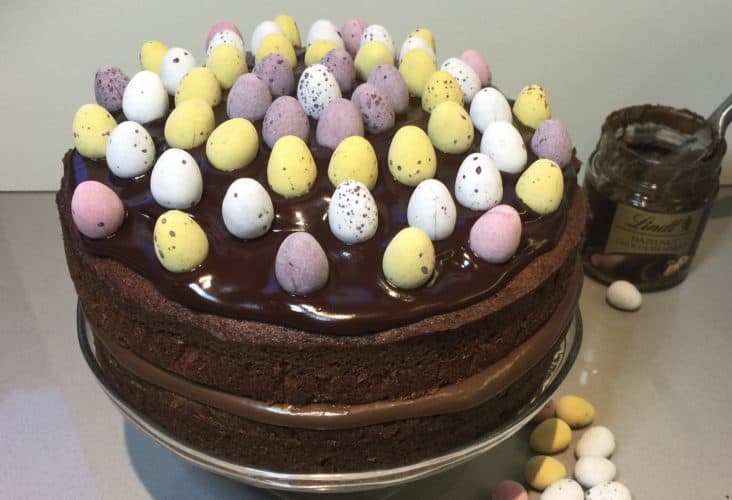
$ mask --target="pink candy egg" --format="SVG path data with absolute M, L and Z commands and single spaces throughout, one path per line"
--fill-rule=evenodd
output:
M 290 65 L 281 55 L 273 53 L 266 56 L 256 63 L 253 69 L 253 73 L 260 77 L 268 87 L 273 97 L 279 97 L 285 95 L 291 95 L 295 89 L 295 78 L 294 73 Z
M 322 58 L 321 62 L 333 75 L 338 83 L 342 93 L 346 93 L 351 91 L 355 84 L 356 73 L 353 60 L 349 53 L 344 49 L 337 48 L 330 51 Z
M 528 494 L 525 488 L 520 483 L 510 480 L 504 480 L 499 483 L 493 491 L 491 496 L 491 500 L 528 500 Z
M 316 128 L 316 140 L 319 144 L 334 150 L 342 140 L 350 136 L 364 136 L 364 126 L 360 111 L 356 107 L 351 101 L 343 98 L 338 98 L 328 104 L 322 112 Z
M 356 88 L 352 95 L 351 100 L 361 112 L 366 128 L 370 133 L 377 134 L 390 129 L 395 125 L 395 110 L 389 99 L 374 85 L 370 83 L 363 83 Z
M 492 81 L 492 73 L 490 68 L 485 60 L 479 52 L 475 50 L 470 49 L 465 51 L 460 55 L 460 59 L 467 63 L 478 75 L 483 87 L 490 86 Z
M 268 86 L 259 76 L 253 73 L 248 73 L 240 76 L 236 81 L 230 91 L 227 100 L 227 115 L 231 118 L 244 118 L 251 121 L 256 121 L 262 119 L 273 100 Z
M 264 116 L 262 127 L 262 138 L 267 145 L 272 148 L 278 139 L 284 136 L 293 135 L 307 141 L 310 131 L 310 126 L 308 118 L 298 100 L 290 96 L 283 96 L 274 100 Z
M 72 196 L 71 204 L 72 218 L 79 231 L 86 236 L 93 239 L 105 238 L 116 232 L 123 223 L 125 216 L 125 211 L 122 201 L 112 189 L 97 181 L 89 180 L 81 183 L 76 187 Z
M 341 28 L 340 33 L 345 45 L 346 50 L 349 52 L 351 56 L 355 56 L 359 49 L 361 37 L 368 25 L 365 21 L 357 17 L 352 17 L 344 22 L 343 26 Z
M 278 250 L 275 260 L 275 272 L 276 278 L 281 287 L 288 292 L 295 295 L 306 295 L 324 287 L 328 279 L 329 266 L 326 254 L 319 243 L 309 232 L 294 232 L 284 239 Z
M 469 242 L 471 249 L 479 258 L 490 263 L 497 264 L 505 263 L 513 257 L 519 245 L 522 229 L 520 216 L 514 208 L 508 205 L 498 205 L 485 213 L 475 222 L 470 231 Z
M 222 31 L 231 31 L 237 34 L 241 38 L 243 38 L 240 32 L 236 26 L 232 23 L 224 21 L 219 21 L 212 26 L 207 36 L 206 41 L 205 47 L 208 48 L 214 36 L 218 33 Z
M 372 84 L 385 95 L 390 101 L 396 113 L 399 114 L 406 112 L 409 104 L 409 90 L 402 76 L 397 68 L 392 65 L 386 64 L 380 64 L 375 67 L 370 74 L 367 81 Z

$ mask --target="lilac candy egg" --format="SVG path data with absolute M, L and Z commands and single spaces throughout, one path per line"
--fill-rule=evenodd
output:
M 311 234 L 304 232 L 294 232 L 284 239 L 277 252 L 275 260 L 275 276 L 281 287 L 288 292 L 295 295 L 306 295 L 324 287 L 328 279 L 329 266 L 326 254 L 318 242 Z
M 471 249 L 479 258 L 490 263 L 497 264 L 505 263 L 512 258 L 519 246 L 522 228 L 520 216 L 516 210 L 509 205 L 498 205 L 486 212 L 475 222 L 470 231 L 469 242 Z
M 367 130 L 371 133 L 377 134 L 390 129 L 395 125 L 395 111 L 389 99 L 374 85 L 370 83 L 363 83 L 356 88 L 352 95 L 351 99 L 361 113 Z
M 208 34 L 206 39 L 205 48 L 208 48 L 212 40 L 217 33 L 224 31 L 230 31 L 235 33 L 240 37 L 238 38 L 243 38 L 238 28 L 232 23 L 224 21 L 219 21 L 212 26 Z
M 72 218 L 79 231 L 86 236 L 93 239 L 105 238 L 116 232 L 123 223 L 125 215 L 125 209 L 118 195 L 109 187 L 97 181 L 90 180 L 80 183 L 73 192 L 71 203 Z
M 470 49 L 465 51 L 460 55 L 460 59 L 467 63 L 479 76 L 482 86 L 485 87 L 490 86 L 492 81 L 492 73 L 490 68 L 485 60 L 479 52 L 475 50 Z
M 319 144 L 334 150 L 342 140 L 350 136 L 364 136 L 364 126 L 361 113 L 352 102 L 344 98 L 338 98 L 327 105 L 321 115 L 316 128 L 316 140 Z
M 130 79 L 118 67 L 110 66 L 103 66 L 97 72 L 95 76 L 95 83 L 94 87 L 96 102 L 109 111 L 113 113 L 121 110 L 124 91 Z
M 264 116 L 262 128 L 262 137 L 265 142 L 271 149 L 279 138 L 288 135 L 294 135 L 306 142 L 309 135 L 310 126 L 309 121 L 303 109 L 295 97 L 287 96 L 283 96 L 274 100 Z
M 565 127 L 559 120 L 554 119 L 550 119 L 543 122 L 535 131 L 531 141 L 531 148 L 537 157 L 549 159 L 561 166 L 565 166 L 571 161 L 573 148 L 569 135 Z
M 398 114 L 406 112 L 409 102 L 409 90 L 402 76 L 397 68 L 392 65 L 386 64 L 380 64 L 373 69 L 368 79 L 368 83 L 372 84 L 388 98 L 394 108 L 394 111 Z
M 491 500 L 528 500 L 528 493 L 524 487 L 520 483 L 510 480 L 503 480 L 495 487 L 492 493 Z
M 227 100 L 227 115 L 231 118 L 237 118 L 239 117 L 254 121 L 262 119 L 273 100 L 268 86 L 260 77 L 253 73 L 248 73 L 240 76 L 236 81 L 230 91 Z
M 278 54 L 274 53 L 266 56 L 256 63 L 253 69 L 253 73 L 260 77 L 268 87 L 272 96 L 276 98 L 285 95 L 290 95 L 294 92 L 295 86 L 295 78 L 294 73 L 290 65 L 285 58 Z
M 354 58 L 360 47 L 361 36 L 369 24 L 357 17 L 352 17 L 344 22 L 343 26 L 341 28 L 340 33 L 343 39 L 347 51 L 348 51 Z
M 353 59 L 349 53 L 344 49 L 337 48 L 330 51 L 322 58 L 321 62 L 333 75 L 338 83 L 342 93 L 350 92 L 354 88 L 356 75 Z

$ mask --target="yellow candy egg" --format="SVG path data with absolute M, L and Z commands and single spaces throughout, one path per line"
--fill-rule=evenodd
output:
M 394 57 L 391 49 L 383 43 L 376 41 L 372 41 L 361 46 L 354 60 L 354 66 L 358 75 L 361 80 L 366 81 L 374 68 L 380 64 L 387 64 L 394 65 Z
M 566 477 L 567 472 L 565 466 L 558 460 L 552 457 L 540 455 L 529 459 L 525 467 L 525 479 L 531 487 L 537 490 L 542 491 L 555 482 Z
M 521 123 L 531 128 L 535 129 L 546 120 L 551 118 L 552 114 L 551 106 L 548 97 L 543 88 L 536 84 L 532 84 L 523 88 L 515 100 L 513 107 L 513 113 Z
M 474 130 L 472 122 L 462 105 L 451 101 L 446 101 L 435 107 L 430 116 L 428 123 L 428 135 L 433 145 L 442 152 L 455 154 L 467 152 L 473 144 L 474 134 Z
M 554 162 L 548 159 L 540 159 L 533 162 L 521 175 L 516 184 L 516 193 L 523 203 L 535 212 L 542 215 L 554 212 L 559 206 L 562 200 L 564 180 L 561 168 Z
M 171 147 L 183 149 L 191 149 L 204 144 L 215 127 L 214 111 L 208 103 L 200 99 L 190 99 L 179 104 L 170 114 L 165 122 L 164 135 L 167 142 Z
M 226 89 L 230 89 L 233 85 L 238 77 L 248 71 L 244 55 L 234 44 L 223 43 L 214 47 L 208 57 L 206 65 L 213 73 L 222 88 Z
M 424 28 L 418 28 L 408 36 L 414 36 L 418 37 L 422 39 L 429 44 L 432 50 L 436 52 L 436 46 L 434 36 L 432 32 L 428 29 Z
M 440 104 L 447 101 L 451 101 L 462 105 L 463 101 L 463 93 L 458 83 L 452 75 L 444 70 L 434 72 L 429 78 L 422 95 L 422 107 L 425 111 L 430 112 Z
M 162 266 L 169 271 L 176 273 L 181 273 L 191 271 L 203 263 L 207 256 L 209 248 L 207 236 L 203 230 L 190 215 L 178 210 L 169 210 L 160 215 L 156 221 L 154 228 L 154 241 L 155 253 Z
M 331 157 L 328 169 L 328 176 L 334 187 L 338 187 L 343 181 L 351 179 L 361 182 L 371 190 L 375 187 L 378 175 L 378 169 L 377 158 L 373 147 L 369 141 L 360 136 L 349 136 L 340 142 Z
M 210 163 L 216 168 L 223 171 L 232 171 L 249 165 L 257 155 L 259 142 L 258 134 L 254 126 L 250 121 L 243 118 L 235 118 L 223 122 L 211 133 L 206 144 L 206 155 Z
M 294 48 L 288 39 L 284 36 L 278 33 L 272 33 L 264 37 L 255 56 L 255 62 L 259 62 L 260 60 L 268 55 L 275 53 L 280 55 L 287 60 L 291 67 L 294 68 L 297 64 L 297 57 Z
M 160 41 L 155 40 L 145 42 L 141 47 L 139 54 L 140 65 L 142 70 L 149 70 L 159 74 L 162 62 L 168 50 L 168 47 Z
M 388 161 L 389 171 L 398 182 L 408 186 L 415 186 L 425 179 L 434 177 L 436 170 L 436 153 L 428 135 L 420 128 L 412 125 L 408 125 L 399 129 L 393 137 L 388 154 Z
M 326 40 L 316 40 L 307 47 L 304 58 L 306 66 L 311 66 L 320 62 L 323 57 L 330 51 L 339 47 L 336 43 L 330 40 Z
M 175 102 L 176 106 L 187 100 L 194 99 L 202 99 L 213 107 L 220 103 L 222 97 L 221 88 L 213 72 L 208 67 L 194 67 L 187 73 L 183 77 L 176 91 L 175 98 Z
M 435 252 L 433 244 L 428 235 L 421 229 L 414 227 L 408 227 L 398 232 L 389 243 L 383 255 L 382 266 L 384 274 L 389 282 L 396 287 L 404 289 L 415 289 L 427 283 L 433 275 L 435 264 Z
M 93 159 L 99 159 L 105 157 L 109 137 L 112 131 L 117 125 L 116 121 L 106 109 L 97 104 L 85 104 L 78 109 L 73 119 L 72 126 L 74 141 L 74 145 L 82 156 Z
M 561 398 L 556 405 L 556 410 L 557 416 L 565 421 L 573 429 L 584 427 L 592 423 L 595 416 L 595 409 L 592 404 L 583 398 L 577 396 L 569 395 Z
M 422 97 L 425 88 L 429 79 L 437 70 L 434 60 L 428 52 L 419 48 L 409 50 L 402 60 L 399 66 L 399 71 L 405 81 L 410 94 L 418 97 Z
M 285 36 L 294 48 L 299 48 L 301 45 L 301 40 L 298 27 L 294 19 L 290 15 L 282 14 L 274 18 L 274 22 L 279 26 Z
M 569 446 L 572 434 L 569 425 L 564 421 L 558 418 L 549 418 L 535 427 L 531 434 L 529 443 L 532 450 L 538 453 L 545 454 L 553 454 L 561 452 Z
M 268 183 L 272 190 L 284 197 L 288 198 L 300 196 L 306 194 L 314 183 L 317 173 L 317 168 L 309 148 L 303 140 L 296 136 L 289 135 L 279 138 L 272 148 L 267 167 L 267 177 Z

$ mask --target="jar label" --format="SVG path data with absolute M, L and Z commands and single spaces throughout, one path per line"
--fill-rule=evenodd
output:
M 691 212 L 668 214 L 644 211 L 624 204 L 618 204 L 613 219 L 605 249 L 605 253 L 646 254 L 659 254 L 684 255 L 688 254 L 694 242 L 696 234 L 703 217 L 703 209 Z

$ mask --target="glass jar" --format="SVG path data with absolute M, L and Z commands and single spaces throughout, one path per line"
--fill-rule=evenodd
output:
M 610 114 L 603 125 L 598 145 L 588 161 L 583 184 L 589 202 L 589 218 L 582 254 L 586 274 L 607 283 L 620 279 L 628 280 L 642 290 L 656 290 L 674 286 L 685 278 L 702 234 L 713 201 L 719 189 L 719 175 L 726 144 L 703 117 L 689 111 L 662 106 L 643 105 L 621 109 Z M 692 159 L 679 153 L 679 145 L 690 138 L 703 127 L 708 127 L 714 138 L 708 148 Z

